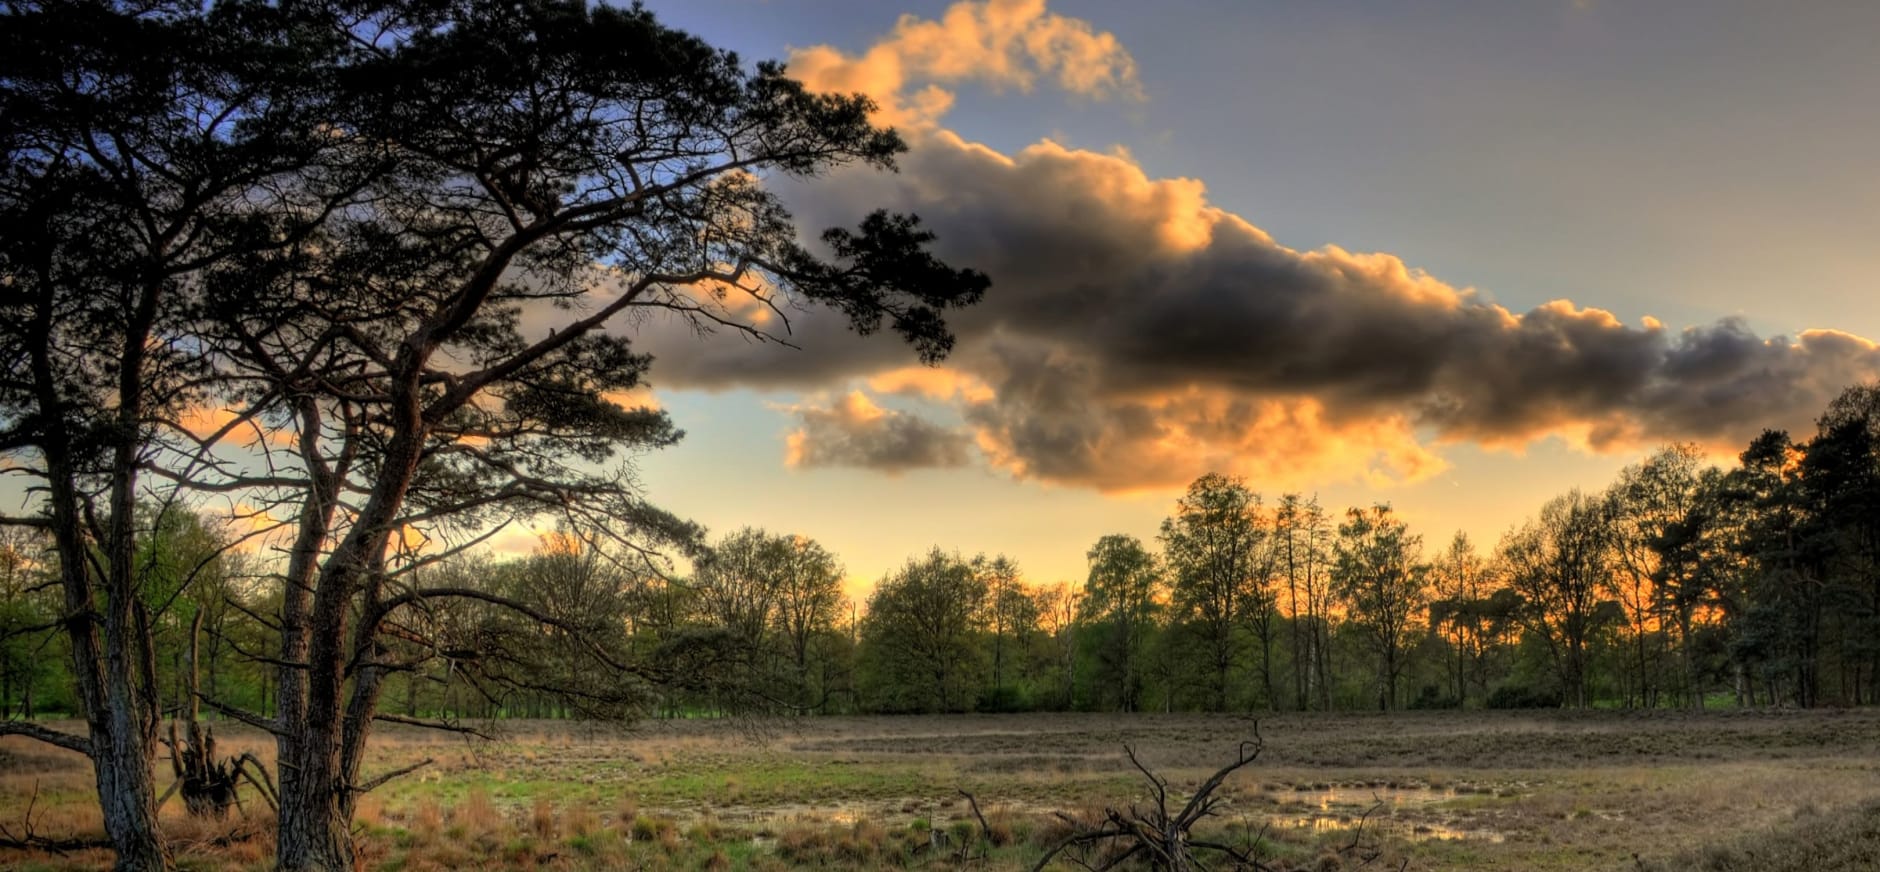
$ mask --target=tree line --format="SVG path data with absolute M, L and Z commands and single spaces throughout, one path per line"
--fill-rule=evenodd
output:
M 1289 711 L 1455 707 L 1675 707 L 1872 705 L 1880 688 L 1880 578 L 1871 500 L 1880 499 L 1880 386 L 1851 387 L 1824 413 L 1814 438 L 1799 444 L 1780 431 L 1759 436 L 1729 469 L 1709 465 L 1693 445 L 1667 445 L 1622 471 L 1603 491 L 1560 494 L 1484 550 L 1460 532 L 1433 549 L 1385 504 L 1351 508 L 1336 519 L 1313 498 L 1290 492 L 1268 502 L 1239 479 L 1211 473 L 1192 482 L 1152 542 L 1117 533 L 1092 544 L 1082 582 L 1031 583 L 1015 560 L 931 549 L 880 579 L 864 597 L 849 598 L 839 558 L 810 538 L 746 528 L 707 541 L 684 572 L 660 572 L 571 534 L 550 535 L 527 557 L 461 553 L 415 571 L 426 585 L 464 590 L 399 625 L 424 663 L 388 680 L 386 711 L 395 718 L 451 724 L 482 718 L 1007 711 Z M 154 632 L 160 709 L 187 704 L 186 665 L 199 663 L 205 697 L 266 715 L 279 704 L 267 656 L 280 632 L 266 618 L 282 606 L 271 570 L 197 514 L 146 507 L 139 570 L 153 595 L 180 597 Z M 14 530 L 0 546 L 0 706 L 9 716 L 78 710 L 57 634 L 26 632 L 56 616 L 54 551 L 44 536 Z M 584 648 L 602 650 L 621 669 L 595 670 Z

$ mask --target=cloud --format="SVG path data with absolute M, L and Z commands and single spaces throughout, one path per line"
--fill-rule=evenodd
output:
M 1266 485 L 1286 487 L 1327 480 L 1362 479 L 1375 484 L 1423 479 L 1442 471 L 1447 464 L 1419 443 L 1403 415 L 1334 421 L 1323 403 L 1311 397 L 1262 397 L 1201 386 L 1128 392 L 1107 391 L 1094 373 L 1099 364 L 1088 354 L 1061 348 L 995 343 L 993 389 L 989 399 L 968 400 L 963 410 L 989 463 L 1018 477 L 1114 492 L 1177 488 L 1210 471 L 1234 472 Z
M 1560 300 L 1518 312 L 1416 269 L 1392 254 L 1286 248 L 1246 219 L 1211 204 L 1200 180 L 1151 177 L 1126 153 L 1074 149 L 1046 140 L 1009 155 L 933 127 L 916 133 L 896 175 L 844 170 L 819 182 L 782 190 L 805 228 L 850 224 L 875 207 L 918 213 L 938 235 L 936 251 L 950 262 L 986 271 L 995 282 L 984 303 L 950 317 L 959 341 L 945 368 L 910 376 L 903 347 L 850 335 L 838 314 L 816 310 L 792 315 L 790 348 L 646 334 L 660 384 L 673 387 L 823 390 L 865 379 L 876 392 L 897 392 L 953 408 L 990 464 L 1023 478 L 1110 491 L 1176 486 L 1209 469 L 1239 472 L 1271 485 L 1346 480 L 1413 481 L 1441 469 L 1440 444 L 1464 441 L 1513 448 L 1554 435 L 1592 450 L 1619 450 L 1670 439 L 1738 446 L 1764 427 L 1804 428 L 1845 385 L 1880 376 L 1880 350 L 1867 339 L 1825 329 L 1763 338 L 1734 318 L 1676 331 L 1649 316 L 1632 325 L 1605 311 Z M 903 95 L 929 77 L 951 82 L 967 74 L 939 47 L 1014 46 L 1013 26 L 969 26 L 971 17 L 1013 8 L 1043 22 L 1042 4 L 991 4 L 936 23 L 904 19 L 892 36 L 854 62 Z M 897 467 L 863 458 L 888 455 L 888 431 L 944 432 L 916 419 L 865 418 L 851 396 L 840 408 L 803 412 L 791 449 L 797 462 Z M 843 441 L 868 427 L 878 441 Z M 994 64 L 994 81 L 1018 75 Z
M 245 410 L 209 405 L 193 405 L 181 411 L 176 425 L 199 441 L 216 437 L 222 444 L 241 444 L 254 445 L 263 442 L 277 447 L 295 445 L 298 436 L 291 429 L 272 427 L 250 416 L 244 418 Z
M 867 379 L 867 386 L 875 392 L 915 396 L 937 401 L 960 400 L 982 402 L 994 399 L 995 395 L 991 387 L 977 377 L 951 368 L 936 366 L 910 366 L 874 374 Z
M 1112 33 L 1095 31 L 1087 22 L 1047 12 L 1045 0 L 970 0 L 951 5 L 938 20 L 924 20 L 912 15 L 902 15 L 892 32 L 861 55 L 850 55 L 826 45 L 794 50 L 788 63 L 791 74 L 817 90 L 867 94 L 879 104 L 879 118 L 886 123 L 919 127 L 932 124 L 951 107 L 954 94 L 941 85 L 973 80 L 997 89 L 1031 90 L 1042 75 L 1069 92 L 1094 98 L 1142 96 L 1134 61 Z
M 790 407 L 798 426 L 786 438 L 786 463 L 793 467 L 856 467 L 897 474 L 913 469 L 963 466 L 971 460 L 971 443 L 965 434 L 931 422 L 915 414 L 881 408 L 860 391 L 852 391 L 829 407 L 808 403 Z

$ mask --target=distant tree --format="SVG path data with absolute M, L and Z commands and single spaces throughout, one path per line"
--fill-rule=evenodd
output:
M 526 605 L 526 613 L 504 608 L 501 601 L 478 600 L 475 606 L 492 641 L 469 649 L 485 664 L 467 664 L 468 674 L 486 676 L 486 684 L 502 689 L 501 707 L 508 710 L 510 701 L 527 700 L 549 703 L 551 713 L 564 716 L 607 717 L 630 711 L 647 697 L 652 676 L 645 674 L 619 674 L 595 668 L 596 658 L 582 649 L 594 646 L 612 653 L 605 659 L 627 662 L 625 629 L 634 579 L 621 559 L 579 536 L 565 530 L 546 533 L 529 556 L 508 562 L 492 574 L 495 585 L 481 585 L 461 571 L 458 580 L 436 579 L 425 584 L 452 582 L 487 591 Z
M 1122 711 L 1136 711 L 1141 707 L 1145 670 L 1145 648 L 1155 627 L 1156 617 L 1162 606 L 1163 581 L 1157 561 L 1136 537 L 1112 533 L 1102 537 L 1086 554 L 1089 568 L 1078 610 L 1080 629 L 1096 642 L 1097 686 L 1112 693 L 1113 706 Z
M 1667 654 L 1668 628 L 1679 632 L 1680 649 L 1685 652 L 1683 685 L 1688 696 L 1695 681 L 1690 654 L 1690 612 L 1695 604 L 1687 600 L 1692 587 L 1683 576 L 1687 569 L 1669 546 L 1676 537 L 1675 527 L 1691 516 L 1697 498 L 1703 457 L 1695 445 L 1681 444 L 1663 447 L 1638 464 L 1625 468 L 1605 496 L 1611 503 L 1616 579 L 1615 590 L 1627 617 L 1631 646 L 1629 665 L 1637 704 L 1654 708 L 1658 703 L 1657 665 Z
M 1037 618 L 1031 598 L 1027 595 L 1017 563 L 1002 554 L 990 559 L 980 556 L 973 560 L 974 571 L 980 575 L 987 589 L 985 625 L 991 637 L 991 676 L 990 696 L 995 708 L 1007 708 L 1006 662 L 1008 653 L 1036 623 Z
M 769 642 L 767 635 L 773 624 L 773 613 L 780 595 L 791 544 L 787 538 L 775 537 L 761 530 L 748 527 L 727 535 L 711 545 L 698 561 L 694 582 L 697 592 L 697 604 L 711 625 L 725 629 L 732 635 L 740 651 L 754 662 Z
M 1429 577 L 1434 598 L 1430 605 L 1430 621 L 1433 629 L 1441 628 L 1446 634 L 1451 649 L 1450 668 L 1454 699 L 1459 706 L 1468 702 L 1468 674 L 1470 664 L 1477 659 L 1482 641 L 1480 610 L 1471 607 L 1485 595 L 1487 586 L 1487 567 L 1466 534 L 1458 530 L 1448 546 L 1431 564 Z
M 1295 638 L 1303 638 L 1303 688 L 1300 707 L 1330 708 L 1332 686 L 1330 631 L 1333 597 L 1331 581 L 1333 529 L 1329 517 L 1315 497 L 1307 501 L 1289 494 L 1276 518 L 1275 535 L 1283 552 L 1290 596 L 1294 596 L 1293 619 Z
M 1293 672 L 1295 710 L 1305 710 L 1309 704 L 1309 677 L 1311 670 L 1311 648 L 1307 634 L 1313 630 L 1309 614 L 1310 597 L 1302 597 L 1303 577 L 1309 562 L 1307 537 L 1301 534 L 1306 511 L 1303 499 L 1296 492 L 1282 495 L 1273 515 L 1272 546 L 1276 571 L 1285 578 L 1286 606 L 1289 618 L 1290 662 Z
M 1736 475 L 1713 466 L 1699 471 L 1686 513 L 1665 526 L 1655 545 L 1659 569 L 1655 581 L 1669 603 L 1678 632 L 1680 661 L 1689 695 L 1685 704 L 1702 709 L 1707 688 L 1705 659 L 1700 650 L 1706 640 L 1714 640 L 1740 622 L 1744 609 L 1741 580 L 1747 575 L 1742 549 L 1738 546 L 1741 529 L 1741 503 L 1734 498 Z M 1740 700 L 1747 681 L 1741 660 L 1736 660 L 1734 685 Z
M 1177 503 L 1175 514 L 1163 521 L 1160 535 L 1172 579 L 1170 600 L 1177 616 L 1196 635 L 1207 668 L 1213 679 L 1211 709 L 1217 712 L 1227 710 L 1230 674 L 1238 658 L 1237 633 L 1242 622 L 1255 615 L 1270 616 L 1271 593 L 1264 564 L 1267 531 L 1260 521 L 1260 498 L 1236 478 L 1211 473 L 1196 479 Z M 1261 670 L 1266 702 L 1272 702 L 1269 657 L 1262 656 Z M 1270 619 L 1256 622 L 1270 628 Z
M 1830 632 L 1841 701 L 1853 704 L 1880 702 L 1880 382 L 1852 386 L 1835 398 L 1818 422 L 1817 433 L 1805 447 L 1801 468 L 1804 497 L 1811 509 L 1811 534 L 1826 552 L 1823 596 L 1829 613 L 1824 632 Z
M 1056 676 L 1050 698 L 1050 707 L 1059 710 L 1068 710 L 1076 707 L 1076 689 L 1077 618 L 1083 607 L 1084 595 L 1069 583 L 1060 581 L 1054 584 L 1037 587 L 1032 593 L 1041 631 L 1047 641 Z
M 985 579 L 966 561 L 935 548 L 922 558 L 912 559 L 900 570 L 884 579 L 870 596 L 861 629 L 864 651 L 877 673 L 878 695 L 891 710 L 957 712 L 969 708 L 978 677 L 980 650 L 977 643 L 988 592 Z
M 1728 598 L 1740 604 L 1740 617 L 1733 622 L 1732 655 L 1765 684 L 1767 700 L 1809 707 L 1817 701 L 1824 602 L 1822 597 L 1825 541 L 1814 536 L 1802 478 L 1802 451 L 1784 431 L 1764 431 L 1739 455 L 1740 466 L 1731 472 L 1726 498 L 1737 521 L 1733 546 L 1743 561 Z M 1754 683 L 1747 688 L 1750 703 L 1755 701 Z
M 35 690 L 49 670 L 44 654 L 59 626 L 57 600 L 42 590 L 55 568 L 45 564 L 52 544 L 44 531 L 32 527 L 0 526 L 0 719 L 35 717 Z
M 1376 659 L 1379 708 L 1391 710 L 1399 706 L 1398 682 L 1405 668 L 1411 621 L 1427 602 L 1428 566 L 1420 562 L 1421 537 L 1408 533 L 1407 525 L 1395 516 L 1388 505 L 1379 504 L 1369 509 L 1350 508 L 1345 522 L 1339 526 L 1331 579 L 1333 588 L 1347 609 L 1350 621 L 1363 629 L 1363 636 Z
M 1589 686 L 1589 644 L 1598 628 L 1617 615 L 1601 607 L 1603 594 L 1610 588 L 1614 560 L 1610 503 L 1574 490 L 1545 504 L 1537 518 L 1506 535 L 1499 550 L 1511 587 L 1523 597 L 1522 617 L 1527 627 L 1546 642 L 1566 703 L 1577 708 L 1587 708 L 1592 702 Z
M 826 676 L 814 676 L 812 667 L 820 662 L 827 667 L 831 658 L 829 651 L 818 651 L 818 640 L 826 641 L 833 632 L 844 599 L 842 591 L 843 570 L 836 557 L 815 540 L 800 536 L 785 536 L 778 551 L 777 593 L 774 612 L 777 625 L 775 635 L 783 641 L 795 686 L 799 710 L 823 709 L 827 704 L 832 688 Z

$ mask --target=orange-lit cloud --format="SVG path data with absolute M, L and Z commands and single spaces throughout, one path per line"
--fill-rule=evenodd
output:
M 1041 76 L 1069 92 L 1092 97 L 1141 96 L 1135 63 L 1113 34 L 1094 30 L 1088 22 L 1047 12 L 1045 0 L 969 0 L 951 5 L 937 21 L 904 15 L 889 35 L 860 55 L 850 55 L 827 45 L 795 50 L 789 59 L 789 73 L 819 91 L 868 94 L 880 106 L 878 117 L 887 124 L 922 127 L 935 121 L 951 107 L 954 97 L 943 85 L 973 80 L 996 89 L 1030 90 Z
M 915 137 L 896 174 L 844 170 L 815 184 L 778 183 L 805 228 L 851 224 L 875 207 L 918 214 L 937 235 L 936 252 L 952 264 L 982 270 L 994 283 L 983 303 L 948 317 L 959 339 L 944 369 L 909 371 L 906 348 L 852 335 L 840 313 L 812 310 L 792 322 L 792 339 L 802 348 L 698 342 L 653 330 L 641 337 L 662 386 L 828 390 L 863 382 L 875 391 L 920 398 L 964 420 L 986 461 L 1019 477 L 1108 491 L 1176 486 L 1211 468 L 1271 481 L 1415 481 L 1441 468 L 1440 446 L 1461 441 L 1513 449 L 1552 436 L 1593 451 L 1615 451 L 1672 439 L 1738 446 L 1764 427 L 1804 429 L 1844 386 L 1880 376 L 1880 350 L 1869 340 L 1830 330 L 1764 338 L 1730 318 L 1677 331 L 1641 312 L 1622 318 L 1563 299 L 1518 312 L 1383 253 L 1288 248 L 1244 218 L 1212 205 L 1200 180 L 1152 177 L 1124 151 L 1084 151 L 1046 140 L 1009 155 L 933 126 Z M 904 21 L 877 46 L 854 58 L 824 48 L 799 54 L 797 70 L 815 87 L 867 91 L 903 112 L 929 98 L 923 88 L 974 77 L 960 58 L 996 55 L 981 80 L 1023 88 L 1038 74 L 1082 67 L 1031 53 L 1026 21 L 1091 38 L 1063 41 L 1068 56 L 1111 59 L 1111 76 L 1069 75 L 1059 82 L 1072 90 L 1135 81 L 1126 53 L 1086 25 L 1045 14 L 1042 3 L 959 5 L 939 22 Z M 799 409 L 789 457 L 805 466 L 811 450 L 865 430 L 952 433 L 908 410 L 870 418 L 852 396 L 833 408 Z M 858 459 L 860 449 L 828 455 Z
M 242 412 L 230 408 L 206 406 L 194 406 L 183 411 L 176 423 L 196 439 L 208 439 L 227 428 L 227 434 L 221 437 L 223 441 L 236 444 L 246 444 L 254 442 L 258 436 L 273 446 L 293 446 L 297 435 L 290 429 L 270 428 L 258 421 L 241 419 Z
M 989 464 L 1018 477 L 1112 492 L 1179 488 L 1208 471 L 1240 474 L 1264 487 L 1295 488 L 1318 482 L 1364 481 L 1378 486 L 1424 479 L 1446 468 L 1445 462 L 1418 442 L 1412 424 L 1401 415 L 1338 418 L 1312 396 L 1260 397 L 1218 387 L 1194 385 L 1129 393 L 1108 392 L 1092 377 L 1094 362 L 1074 352 L 1005 347 L 997 350 L 995 390 L 991 399 L 967 402 L 964 413 Z
M 964 400 L 970 402 L 986 402 L 994 398 L 994 392 L 984 381 L 973 375 L 954 368 L 939 366 L 909 366 L 874 374 L 867 379 L 868 388 L 878 393 L 913 395 L 936 401 Z
M 202 515 L 218 522 L 226 534 L 235 541 L 232 550 L 240 552 L 260 552 L 290 544 L 295 530 L 290 520 L 285 520 L 275 514 L 283 508 L 278 506 L 272 510 L 246 502 L 212 502 L 203 505 L 200 509 Z

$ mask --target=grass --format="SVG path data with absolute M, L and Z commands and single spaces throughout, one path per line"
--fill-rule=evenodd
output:
M 415 872 L 466 867 L 534 870 L 641 869 L 952 868 L 963 843 L 989 870 L 1024 868 L 1063 832 L 1054 811 L 1082 814 L 1140 799 L 1142 783 L 1121 755 L 1126 742 L 1179 789 L 1212 772 L 1254 728 L 1245 717 L 1015 715 L 818 719 L 754 725 L 694 720 L 618 727 L 544 722 L 502 723 L 495 743 L 388 726 L 377 735 L 367 775 L 431 757 L 440 761 L 363 798 L 355 826 L 363 869 Z M 1364 818 L 1363 843 L 1392 868 L 1569 870 L 1633 868 L 1635 855 L 1654 869 L 1871 868 L 1880 822 L 1880 712 L 1728 712 L 1700 714 L 1447 712 L 1276 716 L 1259 722 L 1267 753 L 1224 785 L 1230 811 L 1215 823 L 1217 838 L 1250 841 L 1266 827 L 1259 848 L 1279 868 L 1332 871 L 1355 863 L 1346 847 Z M 36 784 L 35 826 L 47 836 L 87 835 L 99 831 L 88 766 L 79 757 L 14 738 L 0 740 L 0 823 L 15 827 Z M 273 850 L 267 820 L 190 821 L 173 802 L 162 823 L 184 868 L 266 870 Z M 0 869 L 105 869 L 104 851 L 52 856 L 0 851 Z M 229 727 L 223 746 L 268 755 L 263 738 Z M 959 791 L 977 795 L 991 832 L 981 833 Z M 1769 853 L 1818 863 L 1782 867 Z M 1864 864 L 1834 867 L 1837 850 Z
M 1792 819 L 1766 832 L 1738 836 L 1720 844 L 1684 852 L 1678 856 L 1640 864 L 1648 872 L 1813 872 L 1862 872 L 1880 868 L 1880 801 L 1828 811 L 1805 807 Z

